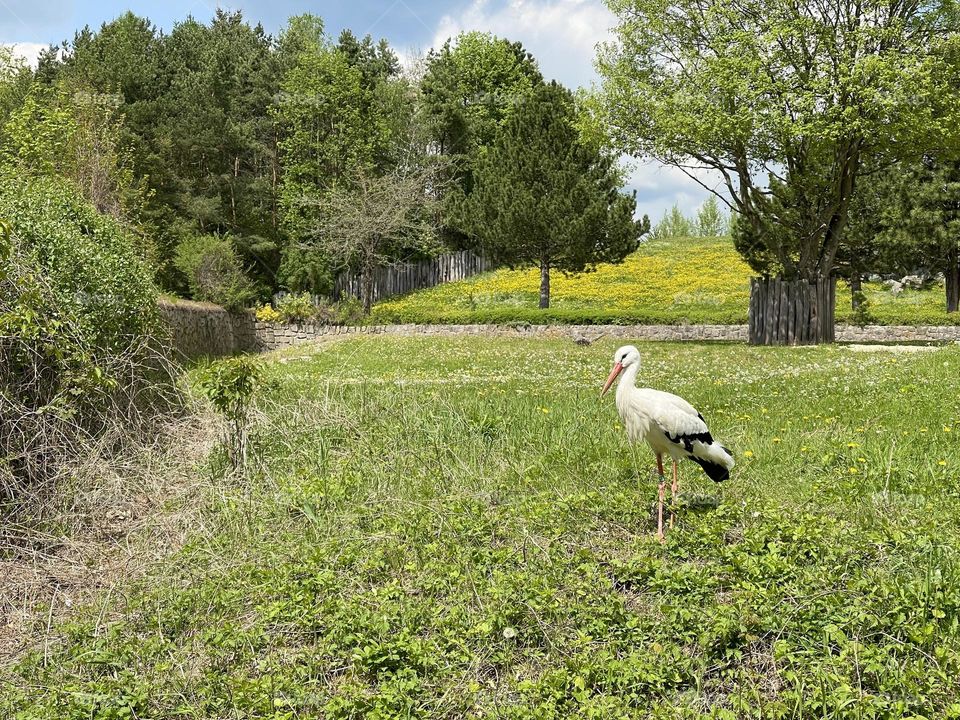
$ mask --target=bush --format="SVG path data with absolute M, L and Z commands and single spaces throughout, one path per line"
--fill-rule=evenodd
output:
M 118 222 L 97 213 L 65 182 L 52 178 L 18 179 L 0 178 L 0 215 L 10 219 L 10 232 L 4 235 L 1 252 L 4 267 L 0 281 L 0 490 L 7 498 L 62 470 L 65 463 L 90 452 L 90 442 L 102 442 L 105 437 L 137 430 L 177 399 L 168 366 L 155 339 L 163 331 L 150 272 L 136 254 L 134 241 Z
M 265 382 L 262 368 L 256 360 L 247 356 L 242 356 L 213 363 L 201 372 L 197 385 L 198 389 L 212 404 L 217 412 L 222 416 L 226 423 L 223 443 L 226 449 L 233 469 L 243 469 L 246 464 L 247 456 L 249 416 L 253 395 Z
M 332 306 L 333 313 L 331 319 L 331 324 L 344 325 L 358 325 L 366 320 L 366 314 L 363 307 L 363 303 L 358 299 L 351 296 L 340 301 Z
M 256 309 L 255 314 L 256 320 L 262 322 L 269 322 L 273 323 L 281 321 L 281 315 L 270 304 L 265 304 Z
M 256 292 L 252 282 L 243 271 L 239 258 L 228 237 L 216 235 L 194 235 L 182 240 L 177 248 L 175 262 L 176 268 L 185 275 L 193 299 L 215 303 L 231 311 L 238 311 L 250 305 L 256 299 Z
M 874 319 L 870 310 L 871 304 L 863 291 L 857 290 L 852 293 L 853 303 L 856 307 L 851 310 L 850 319 L 851 323 L 860 327 L 873 323 Z
M 308 293 L 302 293 L 296 294 L 292 293 L 284 296 L 277 302 L 277 312 L 279 316 L 279 321 L 287 323 L 299 323 L 312 320 L 316 313 L 316 308 L 311 297 Z
M 269 313 L 264 309 L 258 312 L 258 319 L 270 322 L 299 323 L 310 322 L 318 324 L 345 325 L 360 324 L 365 317 L 362 303 L 358 299 L 350 297 L 335 303 L 322 299 L 315 300 L 307 293 L 286 295 L 278 301 L 276 310 Z

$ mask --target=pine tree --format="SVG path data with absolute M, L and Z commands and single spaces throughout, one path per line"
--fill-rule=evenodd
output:
M 880 252 L 894 259 L 901 268 L 911 270 L 920 267 L 945 273 L 946 312 L 957 312 L 960 307 L 960 161 L 942 159 L 927 155 L 918 163 L 900 168 L 898 181 L 889 185 L 886 206 L 883 211 L 882 230 L 878 237 Z
M 497 141 L 477 166 L 474 191 L 463 201 L 460 212 L 464 226 L 478 239 L 486 254 L 510 266 L 536 264 L 541 270 L 540 308 L 549 307 L 551 268 L 565 272 L 582 272 L 599 262 L 618 262 L 634 249 L 641 234 L 649 229 L 649 220 L 634 221 L 635 197 L 619 192 L 620 178 L 613 158 L 581 140 L 576 127 L 577 112 L 571 92 L 554 82 L 539 87 L 521 100 L 516 111 L 506 121 Z

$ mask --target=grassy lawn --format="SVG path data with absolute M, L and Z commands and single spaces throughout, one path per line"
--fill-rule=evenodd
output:
M 118 588 L 95 607 L 83 609 L 42 649 L 0 676 L 0 717 L 31 718 L 808 718 L 960 718 L 960 347 L 912 353 L 858 352 L 843 347 L 753 348 L 737 345 L 643 344 L 642 382 L 684 395 L 696 404 L 739 461 L 731 480 L 717 490 L 691 462 L 682 467 L 682 492 L 719 499 L 716 509 L 682 508 L 664 547 L 651 536 L 655 487 L 648 450 L 627 446 L 611 397 L 597 398 L 615 345 L 604 341 L 583 349 L 563 340 L 360 338 L 270 356 L 269 372 L 280 384 L 261 404 L 253 439 L 256 470 L 247 478 L 223 478 L 217 458 L 196 470 L 207 486 L 205 507 L 186 547 L 135 587 Z
M 374 307 L 372 323 L 433 323 L 548 322 L 598 324 L 712 323 L 721 324 L 746 323 L 749 294 L 749 278 L 753 273 L 734 249 L 729 238 L 678 238 L 648 241 L 620 265 L 600 265 L 596 272 L 567 277 L 553 272 L 551 307 L 545 311 L 538 310 L 539 270 L 501 270 L 381 302 Z M 945 313 L 943 288 L 920 291 L 908 290 L 895 299 L 884 286 L 868 284 L 864 288 L 877 324 L 957 324 L 960 318 Z M 842 282 L 838 285 L 837 320 L 844 323 L 851 315 L 848 286 Z

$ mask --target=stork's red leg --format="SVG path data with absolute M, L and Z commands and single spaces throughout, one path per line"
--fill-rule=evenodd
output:
M 666 485 L 664 477 L 661 474 L 658 490 L 658 527 L 657 536 L 661 543 L 665 541 L 663 524 L 663 512 L 665 496 L 665 485 Z
M 662 457 L 658 452 L 657 456 L 656 454 L 659 480 L 658 493 L 658 527 L 657 536 L 660 541 L 664 543 L 663 520 L 663 510 L 665 495 L 665 482 L 664 471 L 662 461 Z
M 669 527 L 672 528 L 674 523 L 674 509 L 678 501 L 678 465 L 676 459 L 673 459 L 673 482 L 671 488 L 671 507 L 669 521 Z

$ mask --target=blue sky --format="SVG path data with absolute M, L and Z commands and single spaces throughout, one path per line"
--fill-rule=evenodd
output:
M 164 30 L 189 15 L 203 21 L 210 18 L 217 7 L 242 11 L 250 22 L 261 22 L 267 31 L 276 34 L 289 16 L 309 11 L 322 17 L 330 34 L 335 36 L 342 28 L 351 28 L 356 34 L 387 38 L 402 56 L 421 54 L 461 31 L 479 29 L 520 41 L 536 56 L 546 77 L 557 79 L 570 87 L 589 86 L 596 78 L 592 63 L 595 45 L 608 38 L 614 19 L 601 0 L 462 0 L 447 3 L 424 0 L 363 0 L 316 2 L 301 0 L 233 0 L 227 4 L 209 0 L 181 0 L 138 2 L 111 0 L 104 2 L 58 0 L 0 0 L 0 42 L 14 44 L 25 57 L 34 57 L 39 48 L 71 38 L 75 30 L 87 25 L 95 28 L 129 9 L 150 19 Z M 637 190 L 638 212 L 649 214 L 654 223 L 675 201 L 689 213 L 703 201 L 706 192 L 678 171 L 649 164 L 635 163 L 629 185 Z

